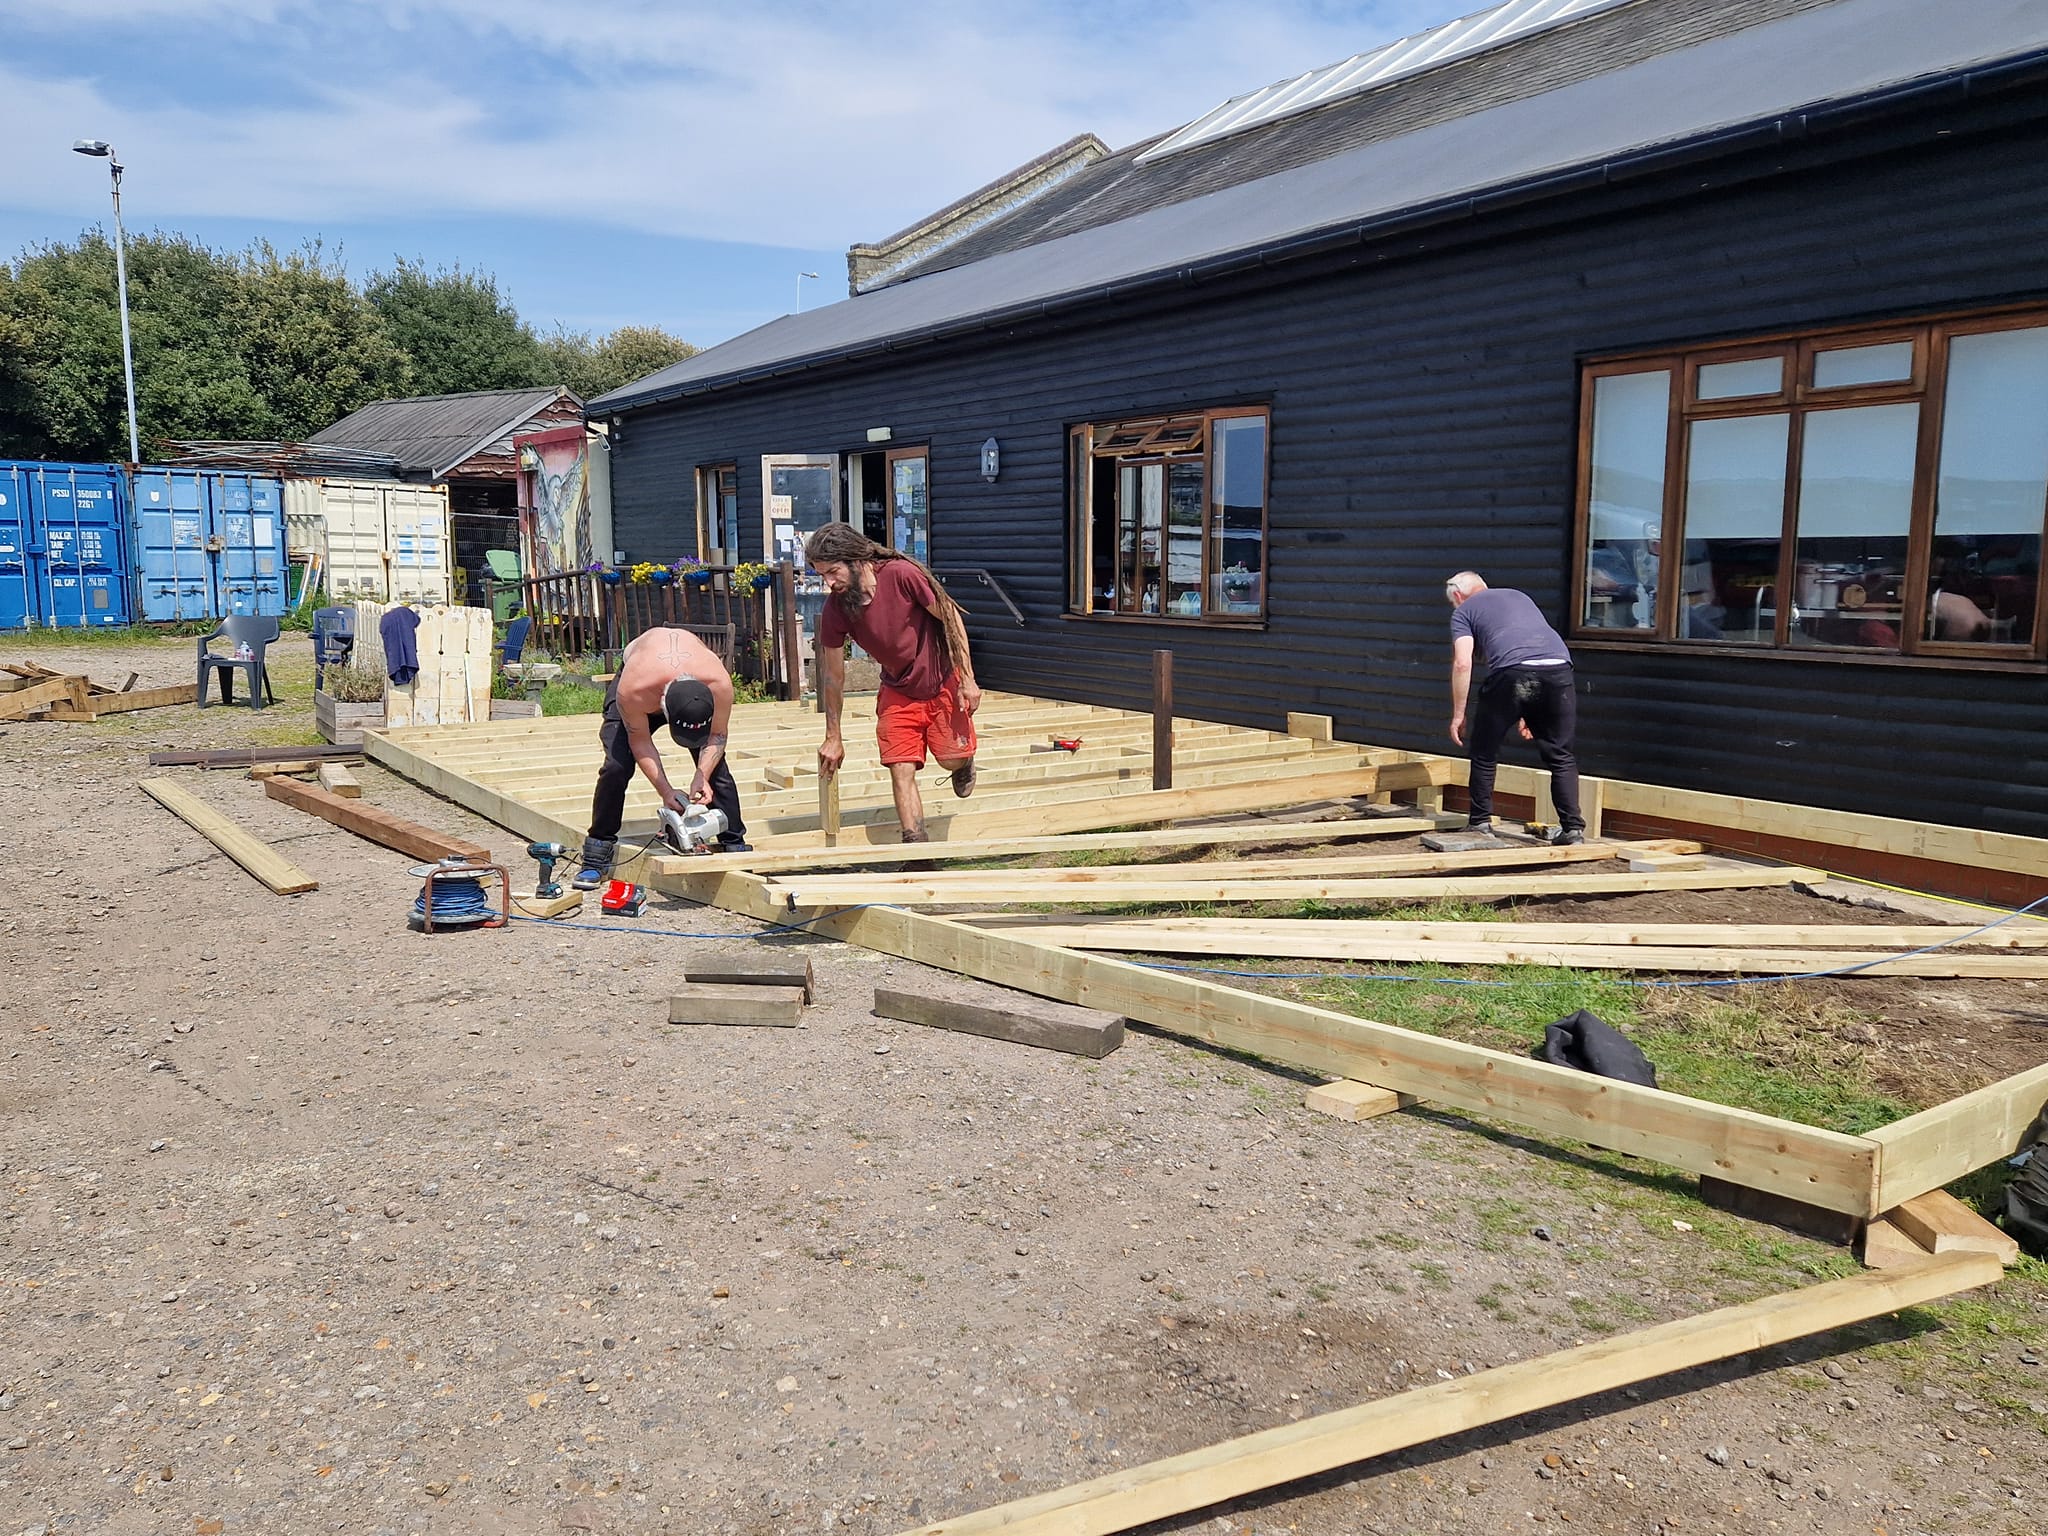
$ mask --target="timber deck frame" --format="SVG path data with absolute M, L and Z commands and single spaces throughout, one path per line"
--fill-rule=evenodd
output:
M 885 774 L 857 751 L 839 777 L 844 805 L 836 848 L 825 849 L 813 759 L 822 721 L 801 703 L 736 706 L 729 756 L 757 852 L 746 856 L 643 861 L 656 888 L 772 924 L 799 918 L 819 934 L 1061 1001 L 1112 1010 L 1166 1031 L 1366 1083 L 1538 1132 L 1614 1149 L 1866 1221 L 2011 1154 L 2048 1098 L 2048 1064 L 1862 1135 L 1848 1135 L 1658 1090 L 1647 1089 L 1037 939 L 1032 921 L 934 916 L 887 902 L 1018 899 L 1018 881 L 999 870 L 908 875 L 790 874 L 809 854 L 828 867 L 857 860 L 872 834 L 875 859 L 899 856 Z M 1463 778 L 1464 763 L 1332 741 L 1321 716 L 1290 716 L 1291 735 L 1177 719 L 1175 790 L 1150 790 L 1151 716 L 993 692 L 983 702 L 979 790 L 969 802 L 929 788 L 930 854 L 967 839 L 979 853 L 1037 851 L 1066 831 L 1096 847 L 1333 837 L 1340 829 L 1279 825 L 1112 835 L 1083 830 L 1411 790 L 1423 807 Z M 391 729 L 366 735 L 369 756 L 525 838 L 579 841 L 600 751 L 592 717 L 576 716 L 457 727 Z M 1609 811 L 1655 805 L 1689 821 L 1725 814 L 1735 830 L 1796 824 L 1859 848 L 1968 858 L 2048 885 L 2048 841 L 1746 802 L 1597 780 L 1588 798 Z M 1479 892 L 1547 881 L 1622 879 L 1549 872 L 1439 876 Z M 1175 900 L 1231 871 L 1232 865 L 1156 865 L 1146 872 L 1179 877 L 1155 888 Z M 1746 878 L 1736 868 L 1687 872 L 1682 854 L 1651 855 L 1674 886 Z M 635 781 L 621 838 L 642 841 L 654 833 L 652 791 Z M 1333 895 L 1412 894 L 1383 876 L 1323 882 Z M 1415 831 L 1422 819 L 1383 805 L 1386 833 Z M 1535 791 L 1535 773 L 1503 768 L 1503 788 Z M 1118 900 L 1149 887 L 1105 882 L 1091 899 Z M 848 700 L 849 736 L 873 713 L 869 699 Z M 1800 872 L 1753 868 L 1757 883 L 1786 883 Z M 1356 820 L 1340 835 L 1369 837 L 1378 827 Z M 1082 741 L 1078 753 L 1052 749 L 1054 738 Z
M 1155 1027 L 1560 1137 L 1605 1147 L 1875 1224 L 1907 1202 L 2012 1153 L 2048 1099 L 2048 1064 L 1857 1137 L 1599 1077 L 1041 941 L 1033 927 L 1090 923 L 1071 914 L 937 916 L 890 904 L 814 912 L 803 925 L 822 935 L 1046 997 L 1110 1010 Z M 980 1531 L 1100 1536 L 1778 1341 L 1833 1329 L 1998 1280 L 2000 1259 L 1981 1253 L 1919 1254 L 1877 1269 L 1377 1400 L 923 1526 L 906 1536 L 967 1536 Z M 1316 842 L 1418 832 L 1432 821 L 1383 806 L 1391 789 L 1412 790 L 1426 812 L 1464 765 L 1333 743 L 1318 717 L 1290 716 L 1290 736 L 1189 723 L 1185 739 L 1218 747 L 1217 770 L 1199 784 L 1160 793 L 1145 789 L 1150 717 L 990 694 L 982 723 L 1000 727 L 980 757 L 991 794 L 929 820 L 941 841 L 918 847 L 919 856 L 1024 854 L 1059 846 L 1138 849 L 1240 842 Z M 803 772 L 821 731 L 817 717 L 795 704 L 736 709 L 732 763 L 748 807 L 762 814 L 755 855 L 644 858 L 658 890 L 786 926 L 797 891 L 778 882 L 790 870 L 897 861 L 885 779 L 850 768 L 840 786 L 855 802 L 828 849 L 815 773 Z M 576 841 L 599 754 L 591 717 L 367 733 L 368 755 L 521 836 Z M 1358 795 L 1383 802 L 1379 817 L 1109 833 L 1083 831 Z M 2031 878 L 2048 874 L 2048 843 L 1923 827 L 1920 845 L 1970 846 Z M 1033 751 L 1035 733 L 1101 742 L 1097 760 Z M 625 835 L 651 835 L 650 795 L 637 784 Z M 1682 878 L 1687 854 L 1647 850 L 1638 867 Z M 1675 934 L 1627 934 L 1622 944 L 1654 949 Z M 1570 863 L 1530 850 L 1529 864 Z M 1212 876 L 1231 865 L 1183 866 Z M 1778 943 L 1816 942 L 1776 932 Z

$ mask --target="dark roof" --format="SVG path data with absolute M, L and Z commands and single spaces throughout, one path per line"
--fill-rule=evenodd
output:
M 1343 151 L 1542 93 L 1655 56 L 1828 4 L 1836 0 L 1641 0 L 1327 105 L 1140 164 L 1139 158 L 1168 135 L 1157 135 L 1098 162 L 1019 208 L 890 275 L 889 281 L 903 281 L 1117 220 L 1333 156 Z
M 401 473 L 422 473 L 438 478 L 515 430 L 558 400 L 575 396 L 561 385 L 474 392 L 373 402 L 309 438 L 309 444 L 373 449 L 394 455 Z
M 1262 265 L 1306 249 L 1530 198 L 1586 189 L 1636 163 L 1806 132 L 1831 107 L 1938 83 L 2048 50 L 2048 7 L 2035 0 L 1977 0 L 1961 7 L 1938 0 L 1834 0 L 1525 96 L 1341 150 L 1306 163 L 895 284 L 758 328 L 591 402 L 592 412 L 616 410 L 841 358 L 864 356 L 1126 293 L 1152 282 L 1174 283 Z M 1049 196 L 1063 197 L 1097 166 Z M 1313 125 L 1322 112 L 1289 121 Z

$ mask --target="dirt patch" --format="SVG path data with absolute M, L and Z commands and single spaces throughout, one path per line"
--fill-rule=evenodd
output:
M 1649 1167 L 1422 1111 L 1346 1126 L 1301 1109 L 1302 1077 L 1139 1030 L 1101 1063 L 874 1019 L 871 988 L 935 985 L 920 966 L 809 939 L 821 995 L 799 1030 L 671 1029 L 664 1000 L 682 966 L 756 944 L 753 924 L 664 901 L 637 922 L 422 937 L 405 929 L 413 862 L 290 811 L 237 773 L 170 772 L 322 881 L 308 896 L 275 898 L 133 788 L 149 748 L 311 737 L 303 642 L 284 645 L 278 711 L 171 709 L 84 725 L 0 726 L 13 855 L 0 876 L 9 971 L 0 1080 L 0 1531 L 788 1533 L 887 1533 L 1360 1400 L 1841 1272 L 1842 1254 L 1700 1207 L 1686 1183 Z M 2015 1536 L 2041 1528 L 2048 1377 L 2037 1356 L 2041 1286 L 2029 1272 L 1990 1297 L 1602 1399 L 1173 1524 L 1173 1529 L 1341 1536 L 1419 1531 L 1951 1533 Z M 365 800 L 487 845 L 522 869 L 521 841 L 370 765 Z M 21 653 L 155 684 L 189 676 L 191 641 Z

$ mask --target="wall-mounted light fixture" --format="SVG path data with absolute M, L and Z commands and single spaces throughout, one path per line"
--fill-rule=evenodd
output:
M 893 429 L 887 426 L 867 428 L 866 438 L 869 443 L 885 443 L 891 441 L 893 437 Z
M 992 482 L 998 478 L 1000 467 L 1000 451 L 997 439 L 991 435 L 982 446 L 980 456 L 981 474 L 985 480 Z

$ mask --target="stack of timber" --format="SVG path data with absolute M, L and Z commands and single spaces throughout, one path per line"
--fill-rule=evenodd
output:
M 0 665 L 0 720 L 41 719 L 76 723 L 93 721 L 107 715 L 196 702 L 196 683 L 148 689 L 135 688 L 139 675 L 131 671 L 119 687 L 97 682 L 84 675 L 60 673 L 34 662 Z

